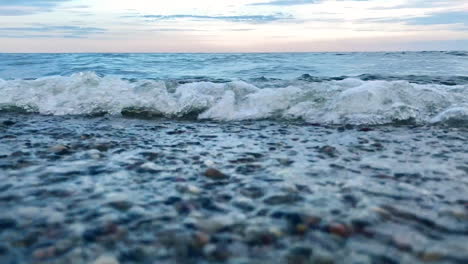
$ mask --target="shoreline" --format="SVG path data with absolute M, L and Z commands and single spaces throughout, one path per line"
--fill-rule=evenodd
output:
M 363 130 L 355 127 L 323 127 L 271 121 L 220 122 L 180 120 L 146 120 L 110 117 L 87 118 L 70 116 L 19 115 L 12 113 L 0 113 L 0 163 L 1 179 L 0 208 L 7 213 L 0 218 L 2 263 L 13 261 L 36 263 L 89 263 L 105 259 L 125 263 L 143 263 L 154 261 L 161 263 L 305 263 L 309 261 L 321 263 L 345 263 L 350 260 L 378 263 L 424 263 L 429 260 L 444 263 L 461 263 L 466 258 L 468 231 L 462 219 L 468 219 L 468 201 L 464 196 L 468 191 L 466 153 L 467 128 L 392 126 L 378 126 Z

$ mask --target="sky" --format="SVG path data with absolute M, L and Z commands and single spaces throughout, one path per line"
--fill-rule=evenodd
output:
M 468 50 L 468 0 L 0 0 L 0 52 L 297 52 L 320 51 L 387 51 L 410 50 Z

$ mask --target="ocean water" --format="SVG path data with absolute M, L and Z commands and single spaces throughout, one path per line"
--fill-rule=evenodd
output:
M 266 119 L 301 120 L 311 123 L 338 124 L 365 124 L 374 125 L 406 122 L 417 124 L 442 123 L 466 123 L 468 112 L 468 52 L 403 52 L 399 53 L 268 53 L 246 54 L 0 54 L 0 110 L 18 110 L 56 115 L 96 115 L 100 114 L 179 118 L 186 117 L 225 121 Z
M 278 264 L 326 263 L 347 264 L 429 263 L 466 264 L 468 259 L 468 59 L 468 52 L 402 52 L 398 53 L 281 53 L 247 54 L 0 54 L 0 264 L 32 263 L 65 264 L 241 263 Z

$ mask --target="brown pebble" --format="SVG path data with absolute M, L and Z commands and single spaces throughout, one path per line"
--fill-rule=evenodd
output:
M 433 262 L 441 260 L 442 256 L 438 253 L 434 252 L 425 252 L 420 255 L 420 259 L 425 262 Z
M 308 226 L 303 224 L 298 224 L 297 226 L 296 224 L 296 229 L 295 231 L 299 234 L 305 234 L 308 230 Z
M 230 177 L 224 174 L 218 170 L 213 168 L 210 168 L 206 170 L 204 174 L 205 176 L 213 180 L 224 180 L 229 178 Z
M 194 235 L 194 239 L 195 245 L 201 248 L 202 247 L 206 245 L 210 242 L 210 236 L 207 234 L 203 232 L 196 232 Z
M 345 238 L 350 236 L 351 235 L 351 231 L 346 225 L 338 223 L 333 223 L 328 226 L 328 231 L 331 233 Z
M 41 248 L 34 251 L 33 254 L 34 258 L 39 260 L 46 259 L 50 258 L 55 256 L 56 252 L 55 248 L 53 247 L 48 247 L 44 248 Z
M 321 221 L 321 218 L 315 216 L 309 215 L 307 216 L 305 216 L 303 220 L 305 224 L 309 225 L 310 226 L 314 226 L 318 225 Z

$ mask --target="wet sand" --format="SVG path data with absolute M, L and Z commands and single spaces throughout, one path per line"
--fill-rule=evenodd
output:
M 466 263 L 468 256 L 468 128 L 429 126 L 324 126 L 299 122 L 265 121 L 221 122 L 159 119 L 143 120 L 112 117 L 65 117 L 0 113 L 0 263 L 329 263 Z

